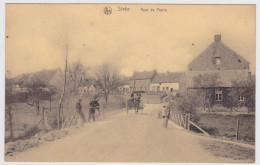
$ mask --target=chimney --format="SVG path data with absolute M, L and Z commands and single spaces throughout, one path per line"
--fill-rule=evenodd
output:
M 216 43 L 219 42 L 221 42 L 221 35 L 215 35 L 214 40 Z

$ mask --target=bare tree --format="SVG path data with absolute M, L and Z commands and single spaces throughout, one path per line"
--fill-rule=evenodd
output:
M 78 100 L 81 96 L 79 92 L 79 88 L 83 86 L 84 82 L 87 80 L 86 73 L 87 70 L 85 66 L 78 60 L 78 61 L 69 66 L 68 64 L 67 72 L 67 76 L 66 89 L 64 92 L 64 97 L 61 109 L 61 115 L 60 113 L 61 119 L 61 123 L 60 127 L 62 128 L 75 124 L 77 121 L 77 115 L 76 111 L 75 106 Z
M 112 91 L 117 89 L 117 88 L 120 84 L 120 79 L 118 71 L 111 65 L 107 63 L 105 63 L 99 67 L 94 74 L 94 79 L 96 86 L 100 89 L 102 94 L 104 95 L 106 103 L 108 100 L 108 98 Z
M 73 92 L 77 92 L 77 89 L 83 85 L 83 84 L 86 80 L 86 74 L 87 68 L 82 64 L 80 60 L 78 60 L 78 61 L 74 63 L 68 68 L 69 80 L 72 82 L 73 86 Z
M 59 32 L 58 30 L 57 38 L 55 39 L 57 43 L 63 51 L 65 59 L 64 74 L 63 88 L 62 91 L 61 96 L 59 100 L 58 118 L 58 129 L 62 128 L 61 127 L 61 115 L 62 105 L 64 101 L 64 96 L 66 92 L 67 79 L 68 61 L 69 51 L 71 48 L 71 35 L 72 37 L 71 30 L 71 26 L 70 28 L 69 24 L 65 24 L 61 30 Z
M 13 81 L 10 77 L 9 79 L 6 75 L 5 80 L 5 103 L 8 108 L 6 110 L 6 116 L 8 116 L 8 123 L 10 131 L 10 140 L 13 141 L 14 139 L 13 131 L 12 118 L 12 105 L 15 101 L 15 96 L 13 94 Z M 10 74 L 8 71 L 7 74 Z
M 27 92 L 26 92 L 28 96 L 27 103 L 28 105 L 35 106 L 37 110 L 37 114 L 39 115 L 40 105 L 40 101 L 45 97 L 43 96 L 49 95 L 49 91 L 45 82 L 37 78 L 35 78 L 30 82 L 26 83 L 25 86 Z

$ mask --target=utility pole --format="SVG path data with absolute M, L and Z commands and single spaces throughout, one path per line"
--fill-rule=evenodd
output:
M 49 102 L 50 106 L 49 104 L 50 110 L 51 112 L 51 104 L 52 100 L 51 96 L 51 92 L 48 94 L 50 94 L 50 98 Z
M 236 140 L 238 140 L 239 132 L 239 120 L 237 116 L 236 129 Z
M 133 91 L 134 93 L 135 91 L 135 71 L 133 75 L 134 80 Z

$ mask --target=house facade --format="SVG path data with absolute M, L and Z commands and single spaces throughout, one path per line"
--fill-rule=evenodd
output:
M 122 85 L 118 87 L 118 92 L 121 94 L 129 94 L 131 92 L 130 89 L 130 85 Z
M 131 75 L 129 82 L 130 90 L 131 91 L 148 92 L 150 89 L 150 85 L 153 79 L 157 73 L 156 70 L 152 70 L 154 71 L 135 72 L 132 77 Z
M 185 72 L 175 72 L 157 73 L 155 69 L 154 71 L 135 72 L 133 76 L 131 76 L 127 84 L 119 86 L 118 89 L 119 93 L 124 94 L 128 94 L 134 91 L 146 93 L 152 93 L 156 94 L 160 93 L 175 94 L 179 93 L 180 94 L 184 94 L 186 91 L 186 77 L 187 77 Z
M 187 73 L 186 71 L 187 77 L 187 93 L 191 90 L 205 89 L 209 89 L 212 94 L 211 100 L 212 99 L 214 103 L 222 104 L 225 99 L 226 93 L 229 88 L 233 88 L 232 82 L 235 81 L 239 82 L 240 81 L 245 81 L 251 78 L 251 74 L 249 68 L 249 62 L 241 56 L 224 44 L 221 40 L 221 35 L 215 35 L 214 42 L 199 55 L 192 61 L 188 64 Z M 245 101 L 243 96 L 237 96 L 241 102 Z
M 154 78 L 151 83 L 150 87 L 150 91 L 154 93 L 158 93 L 162 92 L 174 94 L 176 95 L 178 93 L 185 93 L 186 89 L 186 76 L 185 72 L 168 72 L 166 73 L 162 73 L 156 74 Z

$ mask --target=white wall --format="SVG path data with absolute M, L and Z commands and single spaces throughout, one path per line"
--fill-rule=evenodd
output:
M 162 84 L 157 83 L 155 84 L 151 84 L 150 87 L 150 91 L 152 91 L 156 92 L 156 90 L 159 86 L 159 91 L 172 91 L 171 90 L 172 87 L 173 91 L 179 90 L 179 83 L 160 83 Z M 168 86 L 168 90 L 167 89 Z
M 129 93 L 130 91 L 130 86 L 128 85 L 122 85 L 124 86 L 119 86 L 118 89 L 121 93 Z

